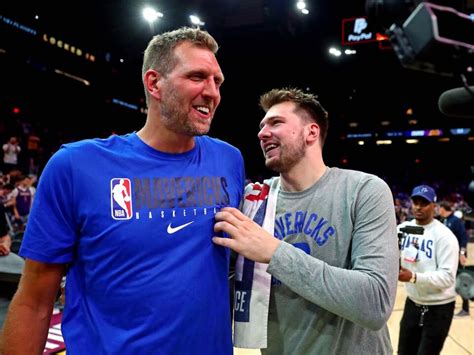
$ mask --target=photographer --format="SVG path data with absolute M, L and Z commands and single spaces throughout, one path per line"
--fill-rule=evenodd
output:
M 398 348 L 398 354 L 427 354 L 431 355 L 440 354 L 449 331 L 454 311 L 456 295 L 455 286 L 456 273 L 458 264 L 459 246 L 456 238 L 449 228 L 434 218 L 436 206 L 436 192 L 431 186 L 421 185 L 414 188 L 411 197 L 414 220 L 401 223 L 398 227 L 399 231 L 409 226 L 420 226 L 424 229 L 422 234 L 405 233 L 401 243 L 401 264 L 399 276 L 399 281 L 406 282 L 406 289 L 407 297 L 401 321 Z

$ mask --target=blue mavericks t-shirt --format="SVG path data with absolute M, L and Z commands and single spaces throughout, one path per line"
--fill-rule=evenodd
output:
M 232 344 L 228 282 L 229 250 L 212 243 L 214 216 L 223 206 L 238 207 L 242 197 L 245 173 L 242 156 L 236 148 L 222 141 L 206 136 L 196 137 L 196 146 L 190 151 L 179 155 L 159 152 L 148 146 L 134 134 L 82 141 L 65 145 L 51 158 L 42 174 L 20 253 L 24 257 L 48 263 L 70 263 L 66 285 L 67 305 L 63 314 L 62 330 L 68 354 L 233 354 Z

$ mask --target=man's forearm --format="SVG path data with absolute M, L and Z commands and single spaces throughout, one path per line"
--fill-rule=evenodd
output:
M 10 305 L 9 312 L 6 317 L 0 340 L 0 354 L 6 355 L 21 354 L 42 354 L 45 346 L 52 312 L 52 307 L 43 307 L 36 309 L 24 303 L 16 295 L 13 299 Z

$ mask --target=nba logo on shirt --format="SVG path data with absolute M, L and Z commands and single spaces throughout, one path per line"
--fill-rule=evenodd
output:
M 126 178 L 112 178 L 111 181 L 111 213 L 113 218 L 117 220 L 129 220 L 132 216 L 131 184 L 130 179 Z

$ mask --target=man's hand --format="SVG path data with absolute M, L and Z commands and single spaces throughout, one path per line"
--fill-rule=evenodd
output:
M 10 253 L 11 243 L 12 245 L 11 239 L 9 235 L 4 235 L 6 236 L 0 237 L 0 256 L 5 256 L 9 254 Z
M 467 263 L 467 258 L 465 254 L 460 254 L 459 259 L 459 263 L 463 266 L 465 266 Z
M 280 243 L 280 241 L 238 210 L 237 208 L 225 207 L 215 215 L 216 222 L 214 228 L 214 232 L 225 232 L 232 238 L 213 237 L 212 239 L 215 244 L 230 248 L 236 252 L 251 260 L 263 263 L 269 263 L 273 255 Z
M 413 274 L 413 272 L 408 269 L 404 268 L 405 267 L 400 267 L 399 275 L 398 280 L 401 281 L 405 282 L 409 282 Z

